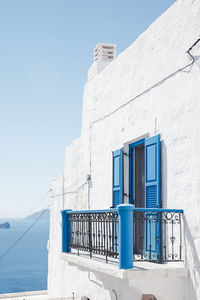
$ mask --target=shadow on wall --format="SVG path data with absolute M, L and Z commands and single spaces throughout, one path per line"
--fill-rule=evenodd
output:
M 97 278 L 103 283 L 103 288 L 109 291 L 110 296 L 110 300 L 114 300 L 127 299 L 141 300 L 142 299 L 142 295 L 140 291 L 135 289 L 130 288 L 129 281 L 127 280 L 123 280 L 115 278 L 113 280 L 113 277 L 105 274 L 100 273 L 96 273 Z
M 194 55 L 195 63 L 200 69 L 200 55 L 196 55 L 198 54 Z
M 189 244 L 192 257 L 193 261 L 194 270 L 193 271 L 193 276 L 194 280 L 192 280 L 191 275 L 190 273 L 188 276 L 188 281 L 187 292 L 187 297 L 186 299 L 194 300 L 198 300 L 197 295 L 197 289 L 200 288 L 199 277 L 200 279 L 200 262 L 198 253 L 195 246 L 194 240 L 192 235 L 185 217 L 183 213 L 184 232 L 185 242 L 185 263 L 187 268 L 188 266 L 188 259 L 187 254 L 189 249 L 186 248 L 188 247 L 187 245 Z

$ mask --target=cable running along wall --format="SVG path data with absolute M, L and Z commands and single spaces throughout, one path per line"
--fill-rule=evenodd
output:
M 150 91 L 155 88 L 159 86 L 169 79 L 173 77 L 180 72 L 184 71 L 186 68 L 190 67 L 194 64 L 195 60 L 194 56 L 191 54 L 191 50 L 200 42 L 200 39 L 197 39 L 195 42 L 186 52 L 190 57 L 192 60 L 191 62 L 180 68 L 175 71 L 159 81 L 143 91 L 135 96 L 125 103 L 116 108 L 116 109 L 94 121 L 92 121 L 89 125 L 89 168 L 90 172 L 89 176 L 91 177 L 92 169 L 92 151 L 91 147 L 92 143 L 92 129 L 95 124 L 104 120 L 110 117 L 117 112 L 130 104 L 134 101 Z M 63 193 L 52 196 L 52 198 L 68 194 L 78 194 L 79 191 L 87 184 L 88 184 L 88 189 L 90 189 L 89 179 L 80 186 L 77 190 L 73 191 L 67 191 L 65 192 L 63 187 Z M 88 199 L 88 210 L 90 207 L 90 199 Z M 89 192 L 88 195 L 90 194 Z

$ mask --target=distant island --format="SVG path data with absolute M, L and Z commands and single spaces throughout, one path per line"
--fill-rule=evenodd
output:
M 39 220 L 42 220 L 49 221 L 50 215 L 50 211 L 48 208 L 45 213 L 44 211 L 46 210 L 44 209 L 42 210 L 41 210 L 30 215 L 25 218 L 27 220 L 36 220 L 43 212 L 43 214 Z
M 10 223 L 8 222 L 4 222 L 6 223 L 0 224 L 0 229 L 10 229 Z

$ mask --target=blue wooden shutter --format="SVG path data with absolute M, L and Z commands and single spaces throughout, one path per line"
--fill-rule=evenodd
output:
M 120 149 L 113 152 L 113 208 L 118 207 L 116 206 L 123 203 L 123 149 Z
M 160 197 L 160 135 L 156 135 L 156 136 L 148 138 L 145 139 L 145 202 L 146 208 L 160 208 L 161 204 Z
M 160 187 L 160 135 L 159 135 L 145 139 L 145 204 L 146 208 L 161 208 Z M 160 260 L 161 252 L 161 223 L 154 221 L 160 219 L 160 214 L 154 213 L 146 213 L 145 232 L 145 252 L 147 259 L 154 260 Z

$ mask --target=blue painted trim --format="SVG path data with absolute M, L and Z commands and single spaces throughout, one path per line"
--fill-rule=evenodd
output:
M 121 157 L 122 155 L 121 160 L 121 191 L 122 203 L 124 203 L 124 151 L 122 147 L 121 150 Z
M 133 172 L 134 168 L 133 163 L 134 163 L 133 158 L 133 152 L 135 151 L 135 147 L 140 146 L 138 145 L 143 145 L 145 143 L 145 139 L 146 138 L 142 139 L 129 145 L 129 156 L 130 154 L 129 159 L 129 193 L 130 197 L 129 198 L 129 202 L 130 204 L 134 204 L 134 200 L 133 197 L 134 193 L 133 178 Z
M 134 206 L 134 211 L 138 211 L 151 212 L 173 212 L 182 213 L 185 211 L 181 209 L 176 209 L 160 208 L 135 208 Z M 67 214 L 72 213 L 94 213 L 109 212 L 118 211 L 118 208 L 113 208 L 115 209 L 96 210 L 81 210 L 77 211 L 69 210 L 63 210 L 60 212 L 63 212 Z M 127 205 L 129 204 L 125 204 L 123 205 Z M 119 205 L 121 206 L 124 204 Z M 132 206 L 131 203 L 130 205 Z
M 118 206 L 119 220 L 119 268 L 122 269 L 132 269 L 133 267 L 133 212 L 134 206 L 130 204 L 122 204 Z
M 119 149 L 112 152 L 115 153 L 116 156 L 120 156 L 121 150 L 122 149 Z
M 156 207 L 158 208 L 162 207 L 161 202 L 161 191 L 160 187 L 161 181 L 161 173 L 160 171 L 161 167 L 160 163 L 161 155 L 160 150 L 161 152 L 160 143 L 160 134 L 157 135 L 152 137 L 150 137 L 146 138 L 145 141 L 145 207 L 146 207 L 150 204 L 148 203 L 147 202 L 147 188 L 150 186 L 156 186 L 156 196 L 157 194 L 156 203 Z M 151 161 L 148 155 L 147 150 L 150 146 L 155 146 L 155 165 L 153 165 L 153 166 L 155 170 L 155 178 L 151 180 L 148 179 L 148 171 L 150 166 L 148 165 L 148 161 Z
M 73 210 L 63 210 L 61 211 L 62 217 L 62 252 L 71 252 L 71 248 L 69 248 L 69 242 L 68 238 L 71 238 L 69 237 L 68 236 L 68 232 L 69 226 L 71 226 L 71 223 L 70 225 L 68 221 L 67 218 L 67 213 L 69 213 Z
M 160 185 L 161 180 L 160 179 L 160 133 L 158 135 L 146 138 L 145 141 L 145 206 L 147 209 L 144 215 L 149 215 L 153 217 L 153 214 L 161 213 L 157 210 L 161 208 Z M 162 240 L 162 236 L 161 238 L 162 232 L 161 223 L 157 224 L 153 222 L 151 223 L 145 222 L 145 254 L 147 257 L 152 253 L 156 254 L 157 258 L 161 258 Z M 154 232 L 154 235 L 158 238 L 156 243 L 155 237 L 149 232 Z M 149 245 L 153 246 L 150 250 Z M 154 210 L 149 210 L 150 207 Z M 153 199 L 151 198 L 153 194 Z
M 133 143 L 129 145 L 129 148 L 133 148 L 140 145 L 144 144 L 145 140 L 145 139 L 146 138 L 142 139 Z
M 133 172 L 134 168 L 133 163 L 134 163 L 133 158 L 134 148 L 129 146 L 129 156 L 130 154 L 129 159 L 129 203 L 132 204 L 134 203 L 133 195 L 134 195 L 133 177 Z
M 169 212 L 182 213 L 185 211 L 181 209 L 169 209 L 165 208 L 167 209 L 161 208 L 163 209 L 159 208 L 134 208 L 134 211 L 138 211 L 149 212 L 159 212 L 157 213 L 165 212 Z
M 86 210 L 72 211 L 66 211 L 66 214 L 71 213 L 99 213 L 110 212 L 117 211 L 117 208 L 113 208 L 115 209 L 111 209 L 99 210 Z
M 123 156 L 123 148 L 122 148 L 112 152 L 112 207 L 115 207 L 116 209 L 116 206 L 123 203 L 124 201 L 123 192 L 124 194 L 124 170 L 123 163 L 124 165 Z M 119 199 L 116 201 L 114 194 L 116 193 L 119 192 Z M 116 180 L 115 175 L 118 176 L 119 182 L 118 180 L 116 184 Z M 117 165 L 115 164 L 116 160 L 118 160 L 118 164 Z

